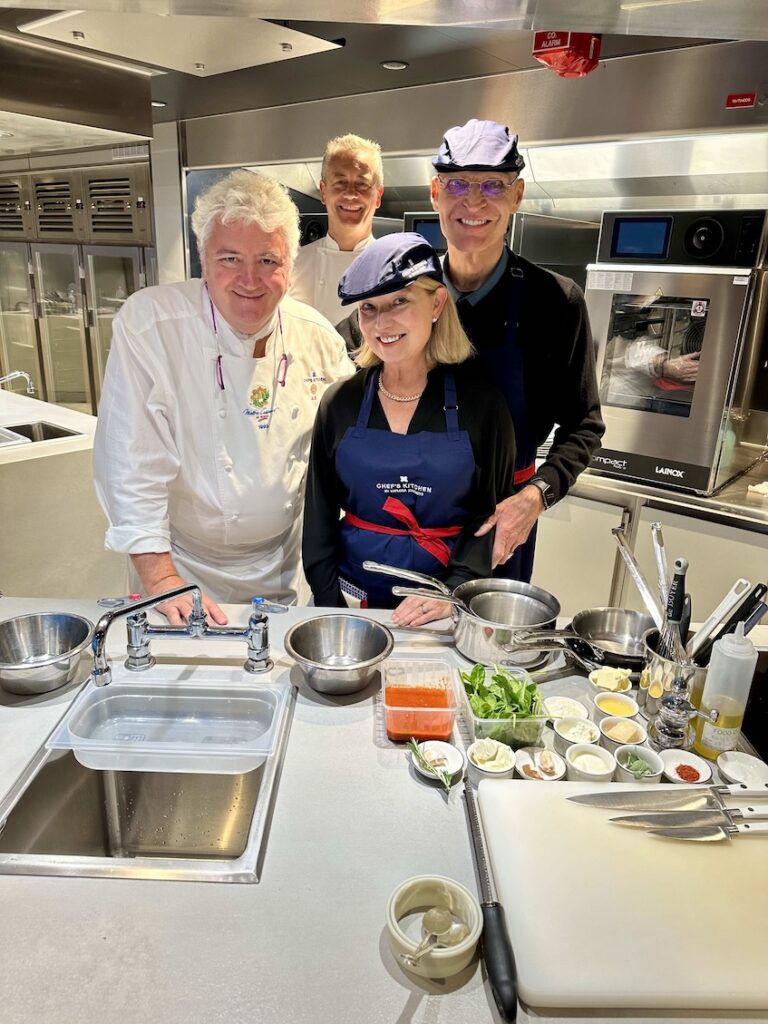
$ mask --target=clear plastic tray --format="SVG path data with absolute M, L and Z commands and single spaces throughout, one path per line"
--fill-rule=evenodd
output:
M 46 743 L 50 749 L 70 749 L 84 766 L 99 770 L 239 774 L 253 770 L 263 763 L 273 750 L 290 687 L 232 684 L 146 682 L 130 680 L 96 687 L 89 682 Z
M 540 746 L 544 728 L 548 720 L 547 716 L 512 719 L 497 718 L 487 719 L 477 717 L 474 713 L 462 681 L 461 690 L 464 717 L 471 731 L 473 740 L 489 738 L 508 745 L 514 750 L 529 746 Z M 514 674 L 526 675 L 525 669 L 511 669 L 507 669 Z M 486 668 L 486 679 L 493 674 L 493 668 Z
M 384 660 L 382 667 L 382 682 L 385 724 L 388 737 L 395 742 L 404 742 L 412 737 L 418 740 L 449 740 L 452 734 L 458 703 L 456 670 L 444 660 L 395 658 Z M 430 698 L 430 693 L 434 693 L 434 702 Z

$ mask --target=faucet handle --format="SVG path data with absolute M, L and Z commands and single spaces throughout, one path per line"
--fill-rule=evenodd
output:
M 276 602 L 271 602 L 262 597 L 252 597 L 252 612 L 256 613 L 277 614 L 287 613 L 290 609 L 289 606 Z
M 189 635 L 198 637 L 203 636 L 208 625 L 207 615 L 203 606 L 201 591 L 198 589 L 192 592 L 192 609 L 186 620 Z

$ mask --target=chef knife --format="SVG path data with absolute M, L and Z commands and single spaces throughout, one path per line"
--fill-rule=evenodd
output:
M 768 799 L 768 782 L 753 788 L 740 784 L 704 787 L 686 787 L 682 793 L 671 790 L 652 792 L 656 787 L 620 792 L 596 792 L 566 798 L 573 802 L 591 806 L 617 810 L 656 811 L 669 811 L 723 808 L 723 798 L 742 798 L 747 800 Z
M 517 1012 L 517 981 L 515 961 L 506 927 L 503 908 L 496 898 L 485 852 L 483 835 L 473 789 L 469 783 L 464 783 L 464 793 L 474 854 L 480 883 L 481 905 L 483 918 L 482 947 L 490 984 L 498 1010 L 504 1021 L 514 1024 Z
M 712 841 L 729 840 L 739 835 L 768 836 L 768 822 L 756 822 L 751 824 L 718 825 L 651 830 L 648 834 L 660 837 L 688 841 Z
M 725 825 L 748 819 L 753 820 L 768 819 L 768 805 L 753 807 L 734 807 L 662 812 L 632 815 L 610 818 L 611 822 L 619 825 L 637 828 L 675 828 L 700 825 Z

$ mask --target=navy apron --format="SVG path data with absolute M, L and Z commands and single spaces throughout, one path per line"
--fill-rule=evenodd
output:
M 510 269 L 511 283 L 504 340 L 501 346 L 495 349 L 478 349 L 478 356 L 487 368 L 492 379 L 504 396 L 513 420 L 516 445 L 516 455 L 514 480 L 517 491 L 535 474 L 535 463 L 537 444 L 532 434 L 527 408 L 524 384 L 524 353 L 519 337 L 519 317 L 524 277 L 522 269 L 513 265 Z M 516 549 L 509 560 L 494 570 L 494 576 L 529 582 L 532 576 L 537 528 L 535 523 L 527 541 Z
M 455 378 L 449 370 L 443 375 L 446 433 L 424 431 L 404 435 L 368 426 L 381 371 L 370 374 L 356 425 L 347 430 L 336 452 L 336 470 L 346 493 L 345 516 L 341 524 L 340 586 L 343 592 L 360 601 L 364 607 L 394 608 L 403 600 L 392 596 L 392 585 L 414 585 L 408 581 L 366 572 L 361 565 L 367 559 L 443 578 L 454 540 L 469 519 L 469 500 L 475 477 L 475 460 L 468 432 L 459 429 Z

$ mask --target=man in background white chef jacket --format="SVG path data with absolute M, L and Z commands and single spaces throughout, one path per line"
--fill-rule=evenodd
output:
M 151 596 L 192 581 L 202 586 L 207 614 L 218 624 L 227 621 L 217 602 L 247 603 L 255 595 L 286 602 L 304 601 L 308 594 L 300 566 L 301 514 L 310 436 L 320 397 L 329 385 L 353 372 L 342 341 L 325 318 L 285 294 L 299 243 L 298 211 L 283 187 L 271 178 L 241 170 L 228 175 L 199 197 L 192 220 L 203 267 L 203 278 L 146 289 L 130 296 L 116 318 L 94 442 L 94 469 L 97 494 L 108 518 L 106 548 L 129 555 L 142 592 Z M 192 607 L 186 596 L 160 608 L 177 625 Z
M 334 325 L 349 316 L 349 310 L 342 307 L 338 294 L 339 281 L 356 256 L 372 242 L 372 224 L 375 210 L 380 207 L 383 193 L 383 170 L 380 146 L 376 143 L 353 134 L 348 134 L 330 140 L 326 147 L 321 170 L 320 195 L 328 215 L 328 232 L 326 236 L 301 248 L 296 259 L 290 289 L 291 296 L 312 306 L 324 315 Z

